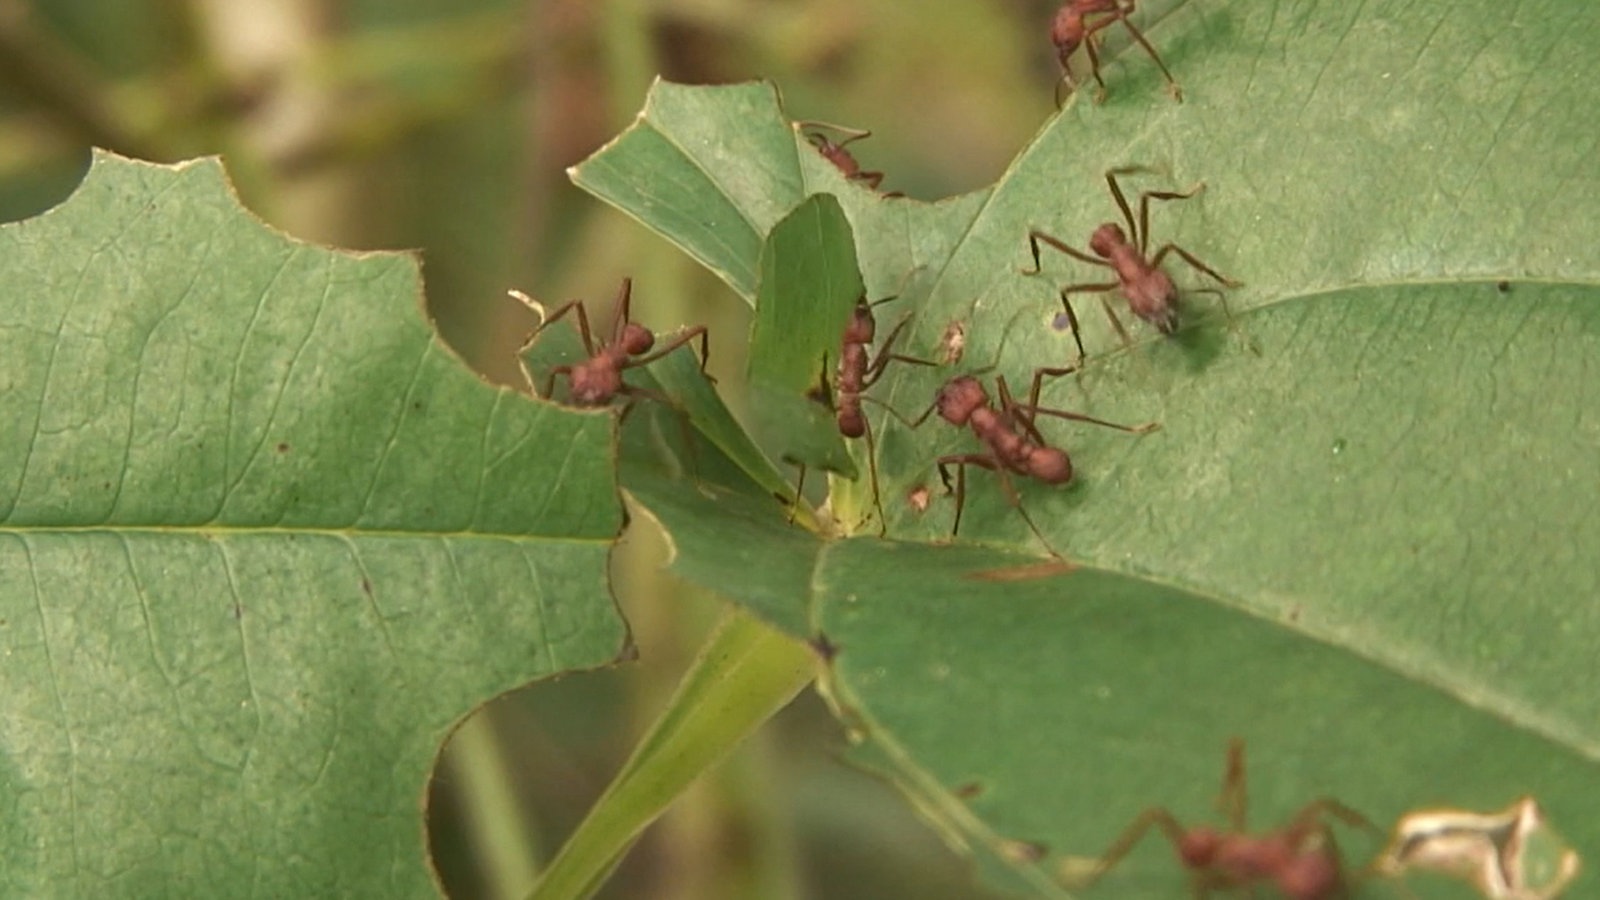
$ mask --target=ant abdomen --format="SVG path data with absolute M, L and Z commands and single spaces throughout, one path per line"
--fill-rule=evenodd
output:
M 1051 484 L 1063 484 L 1072 480 L 1073 468 L 1069 457 L 1065 452 L 1053 447 L 1044 447 L 1036 451 L 1029 459 L 1028 468 L 1031 475 L 1041 481 Z

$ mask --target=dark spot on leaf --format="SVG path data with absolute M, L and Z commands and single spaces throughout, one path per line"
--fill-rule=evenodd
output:
M 956 787 L 953 792 L 956 797 L 963 799 L 972 799 L 982 795 L 985 790 L 984 785 L 978 782 L 968 782 Z
M 361 588 L 364 594 L 370 597 L 373 595 L 371 581 L 364 577 L 361 581 Z
M 411 408 L 415 411 L 421 411 L 423 408 L 423 403 L 420 401 L 412 401 Z
M 1496 289 L 1502 294 L 1511 292 L 1511 286 L 1509 282 L 1504 280 L 1497 282 Z
M 832 662 L 840 652 L 841 648 L 835 644 L 824 634 L 820 633 L 809 642 L 814 651 L 826 662 Z
M 286 442 L 281 442 L 276 445 L 277 452 L 282 453 L 287 453 L 291 446 Z

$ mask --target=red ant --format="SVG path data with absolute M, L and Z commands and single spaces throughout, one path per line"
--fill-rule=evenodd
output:
M 1118 280 L 1111 282 L 1067 285 L 1059 291 L 1081 362 L 1085 355 L 1077 317 L 1068 296 L 1073 293 L 1089 292 L 1100 293 L 1120 289 L 1134 315 L 1153 324 L 1162 334 L 1172 335 L 1178 327 L 1178 289 L 1160 265 L 1170 252 L 1226 287 L 1237 287 L 1241 284 L 1221 274 L 1178 245 L 1167 242 L 1151 258 L 1148 254 L 1150 201 L 1192 198 L 1204 188 L 1203 182 L 1183 192 L 1151 191 L 1141 192 L 1137 224 L 1116 176 L 1151 171 L 1143 167 L 1131 166 L 1108 170 L 1104 177 L 1129 229 L 1127 233 L 1116 223 L 1102 223 L 1093 233 L 1088 244 L 1094 255 L 1081 251 L 1036 228 L 1028 233 L 1034 268 L 1019 270 L 1026 275 L 1038 274 L 1042 270 L 1040 243 L 1044 243 L 1076 259 L 1113 270 Z M 1126 329 L 1102 295 L 1103 308 L 1124 344 L 1131 343 Z M 1225 314 L 1232 320 L 1224 295 L 1216 292 Z
M 1329 815 L 1351 826 L 1383 835 L 1366 817 L 1332 798 L 1323 797 L 1306 804 L 1280 829 L 1259 834 L 1247 834 L 1244 744 L 1236 737 L 1229 744 L 1222 794 L 1218 806 L 1229 817 L 1226 831 L 1204 825 L 1185 829 L 1171 812 L 1158 806 L 1142 813 L 1104 853 L 1094 873 L 1081 887 L 1085 888 L 1101 879 L 1141 841 L 1153 826 L 1168 839 L 1189 874 L 1194 897 L 1204 899 L 1214 890 L 1244 888 L 1273 883 L 1288 900 L 1331 900 L 1349 895 L 1337 844 L 1325 818 Z
M 871 189 L 878 190 L 885 175 L 881 171 L 865 171 L 846 147 L 853 142 L 871 136 L 872 131 L 854 129 L 822 122 L 803 122 L 797 124 L 803 127 L 831 129 L 847 136 L 843 141 L 835 142 L 826 135 L 816 130 L 807 131 L 804 136 L 817 149 L 820 154 L 837 168 L 847 180 L 860 182 Z M 904 196 L 898 192 L 883 195 L 890 198 Z
M 869 423 L 862 410 L 863 393 L 880 379 L 889 362 L 896 360 L 914 365 L 933 366 L 935 362 L 893 352 L 893 346 L 910 318 L 903 318 L 888 334 L 876 356 L 869 359 L 870 348 L 875 338 L 876 322 L 871 307 L 896 299 L 891 297 L 868 303 L 864 296 L 858 299 L 850 320 L 842 332 L 840 358 L 836 372 L 837 394 L 837 423 L 841 434 L 848 438 L 867 437 L 867 453 L 874 504 L 878 512 L 880 528 L 887 528 L 879 492 L 874 443 Z
M 557 365 L 550 370 L 543 396 L 552 398 L 556 376 L 567 375 L 570 403 L 580 407 L 598 407 L 607 405 L 618 395 L 648 396 L 673 407 L 666 398 L 652 391 L 627 384 L 622 377 L 623 370 L 649 365 L 698 337 L 700 342 L 700 370 L 704 374 L 708 351 L 706 326 L 691 327 L 657 348 L 655 333 L 631 320 L 629 311 L 631 296 L 631 278 L 623 278 L 617 298 L 610 339 L 597 345 L 592 336 L 586 310 L 581 300 L 568 301 L 546 318 L 530 336 L 529 343 L 547 327 L 576 309 L 582 341 L 589 358 L 570 365 Z
M 955 488 L 956 510 L 951 536 L 958 532 L 965 500 L 966 467 L 973 464 L 997 473 L 1009 504 L 1016 508 L 1033 533 L 1055 557 L 1054 550 L 1023 507 L 1010 477 L 1013 473 L 1054 485 L 1069 483 L 1073 474 L 1072 462 L 1065 450 L 1050 446 L 1035 425 L 1036 416 L 1042 414 L 1100 425 L 1141 435 L 1160 427 L 1156 422 L 1129 427 L 1077 413 L 1039 406 L 1038 400 L 1043 379 L 1071 373 L 1077 369 L 1038 368 L 1034 371 L 1028 404 L 1016 403 L 1003 376 L 996 376 L 1000 405 L 996 410 L 979 379 L 967 374 L 953 378 L 941 387 L 933 404 L 908 426 L 918 427 L 935 409 L 942 419 L 958 427 L 969 426 L 974 436 L 987 447 L 987 452 L 945 455 L 937 459 L 938 472 L 948 494 L 951 490 L 949 466 L 957 467 Z
M 1055 102 L 1058 109 L 1062 106 L 1062 84 L 1076 89 L 1069 66 L 1069 58 L 1081 44 L 1086 47 L 1092 75 L 1097 84 L 1096 103 L 1104 101 L 1106 89 L 1100 73 L 1100 63 L 1097 46 L 1098 33 L 1119 20 L 1130 34 L 1144 49 L 1161 70 L 1175 100 L 1182 101 L 1181 89 L 1153 47 L 1139 30 L 1126 18 L 1135 11 L 1136 0 L 1068 0 L 1058 11 L 1052 23 L 1051 38 L 1056 48 L 1063 74 L 1055 89 Z M 1091 22 L 1090 16 L 1103 16 Z

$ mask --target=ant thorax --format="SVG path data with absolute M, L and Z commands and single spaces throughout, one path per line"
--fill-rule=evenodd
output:
M 623 384 L 621 369 L 603 354 L 573 365 L 569 376 L 571 401 L 578 406 L 604 406 L 621 391 Z

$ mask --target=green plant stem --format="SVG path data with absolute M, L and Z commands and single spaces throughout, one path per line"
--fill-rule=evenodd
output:
M 730 606 L 663 713 L 591 811 L 562 848 L 528 896 L 532 900 L 575 900 L 594 894 L 639 835 L 686 788 L 798 693 L 814 677 L 814 658 L 805 646 Z
M 489 898 L 514 897 L 518 888 L 537 876 L 530 852 L 538 850 L 538 834 L 529 827 L 518 805 L 512 775 L 515 760 L 507 759 L 508 746 L 496 734 L 492 715 L 480 710 L 461 725 L 452 742 L 449 777 L 457 784 L 465 800 L 461 805 L 467 830 L 475 847 Z

